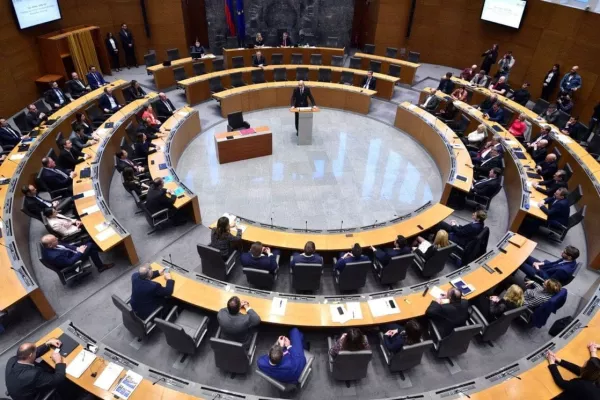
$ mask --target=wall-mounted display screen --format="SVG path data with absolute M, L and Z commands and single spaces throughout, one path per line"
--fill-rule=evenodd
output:
M 485 0 L 482 11 L 481 18 L 483 20 L 514 28 L 520 28 L 527 2 L 523 0 Z
M 12 0 L 14 10 L 20 29 L 24 29 L 49 22 L 55 21 L 61 19 L 60 6 L 59 8 L 58 0 Z

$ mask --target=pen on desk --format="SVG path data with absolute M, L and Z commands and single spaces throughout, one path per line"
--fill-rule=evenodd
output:
M 282 306 L 282 299 L 280 299 L 280 304 L 279 305 L 281 309 Z

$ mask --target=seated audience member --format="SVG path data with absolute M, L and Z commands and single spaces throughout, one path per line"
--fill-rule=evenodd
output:
M 588 346 L 590 357 L 582 367 L 560 358 L 552 351 L 547 351 L 546 356 L 549 364 L 548 367 L 555 383 L 563 391 L 554 399 L 561 400 L 600 400 L 600 394 L 599 388 L 600 380 L 600 360 L 597 355 L 597 351 L 598 345 L 591 342 Z M 569 380 L 564 380 L 557 366 L 561 366 L 576 376 L 576 378 Z
M 488 112 L 493 106 L 495 104 L 498 102 L 498 98 L 496 94 L 492 94 L 491 96 L 486 98 L 477 108 L 484 113 Z
M 46 92 L 45 97 L 46 102 L 51 105 L 54 110 L 56 110 L 71 102 L 71 101 L 59 87 L 57 82 L 51 82 L 51 88 Z
M 167 118 L 173 115 L 176 110 L 171 101 L 166 97 L 165 93 L 160 92 L 159 95 L 159 100 L 155 102 L 157 113 L 159 118 Z
M 90 65 L 88 74 L 86 76 L 88 82 L 91 89 L 92 90 L 99 89 L 97 88 L 104 86 L 109 84 L 104 80 L 103 75 L 99 72 L 97 71 L 95 66 L 91 66 Z
M 569 119 L 561 129 L 560 132 L 568 136 L 573 136 L 577 134 L 578 124 L 579 119 L 580 118 L 571 116 Z
M 62 243 L 53 235 L 44 235 L 41 240 L 43 246 L 42 253 L 42 258 L 50 263 L 54 266 L 61 269 L 69 267 L 79 261 L 86 261 L 89 257 L 100 273 L 113 267 L 115 263 L 104 264 L 99 255 L 99 248 L 91 241 L 79 246 L 75 246 L 68 243 Z
M 452 92 L 451 97 L 457 100 L 464 102 L 466 101 L 468 94 L 467 90 L 463 87 L 459 87 Z
M 407 239 L 402 235 L 398 235 L 394 242 L 393 248 L 377 249 L 371 245 L 371 248 L 374 253 L 374 257 L 384 266 L 388 265 L 392 258 L 397 256 L 409 254 L 412 250 L 408 243 Z
M 216 228 L 211 230 L 211 235 L 210 246 L 218 250 L 223 260 L 227 260 L 233 251 L 233 247 L 241 243 L 242 231 L 241 229 L 236 229 L 235 220 L 232 226 L 228 217 L 223 216 L 218 219 Z M 231 228 L 235 229 L 236 235 L 234 236 L 231 232 Z
M 515 119 L 512 123 L 509 128 L 509 131 L 517 140 L 522 141 L 524 140 L 524 134 L 527 129 L 526 118 L 525 114 L 520 114 L 518 118 Z
M 488 78 L 485 71 L 484 70 L 480 70 L 477 74 L 473 76 L 473 77 L 470 81 L 471 86 L 482 87 L 487 87 L 488 83 Z
M 483 144 L 477 152 L 473 151 L 468 151 L 472 159 L 473 163 L 478 165 L 482 162 L 491 157 L 491 152 L 494 148 L 500 155 L 503 149 L 502 144 L 498 142 L 496 138 L 492 137 L 492 138 Z
M 451 78 L 452 78 L 452 74 L 451 72 L 447 72 L 444 77 L 442 77 L 438 86 L 437 89 L 445 93 L 446 94 L 450 95 L 454 89 L 455 84 L 454 83 Z
M 139 175 L 136 175 L 132 167 L 128 166 L 122 170 L 123 186 L 129 192 L 135 192 L 139 196 L 146 196 L 149 186 L 139 180 Z
M 85 128 L 82 126 L 76 126 L 73 132 L 70 136 L 69 139 L 72 145 L 75 150 L 81 152 L 85 147 L 89 147 L 99 142 L 91 135 L 85 134 Z
M 450 225 L 443 220 L 439 225 L 440 228 L 448 232 L 450 241 L 454 242 L 464 248 L 470 242 L 475 239 L 478 234 L 484 229 L 484 222 L 487 217 L 487 212 L 479 210 L 472 213 L 472 222 L 464 225 L 458 225 L 457 220 L 451 220 Z
M 261 320 L 260 316 L 251 308 L 249 302 L 240 300 L 239 296 L 232 296 L 227 303 L 227 307 L 220 310 L 217 315 L 218 324 L 221 330 L 220 337 L 222 339 L 242 343 L 247 350 L 250 345 L 254 331 L 260 324 Z M 239 313 L 241 309 L 246 313 Z
M 534 140 L 528 143 L 526 143 L 527 148 L 525 149 L 529 152 L 533 151 L 535 146 L 540 142 L 544 140 L 550 143 L 552 140 L 551 135 L 550 137 L 551 131 L 551 127 L 549 126 L 544 126 L 541 130 L 539 136 Z
M 503 123 L 504 119 L 504 110 L 501 108 L 499 103 L 495 103 L 490 110 L 487 111 L 483 116 L 484 118 L 494 122 Z
M 574 104 L 573 103 L 571 98 L 569 94 L 562 94 L 557 100 L 557 107 L 559 111 L 562 111 L 567 114 L 571 114 L 572 109 Z
M 573 66 L 569 72 L 565 74 L 560 83 L 560 91 L 563 93 L 571 93 L 577 91 L 582 85 L 582 77 L 578 74 L 579 66 Z
M 29 138 L 29 135 L 23 135 L 16 129 L 11 126 L 4 118 L 0 118 L 0 144 L 4 151 L 9 151 L 22 141 L 20 140 Z
M 546 196 L 550 196 L 555 193 L 557 189 L 562 188 L 567 188 L 566 176 L 566 172 L 563 170 L 558 170 L 551 179 L 538 182 L 534 182 L 532 185 L 536 190 L 546 195 Z
M 557 105 L 553 103 L 551 103 L 546 110 L 546 111 L 539 115 L 538 118 L 550 124 L 555 124 L 558 119 L 559 115 L 558 108 L 557 110 Z
M 5 374 L 6 394 L 11 396 L 12 400 L 22 400 L 43 399 L 50 390 L 55 389 L 59 392 L 50 399 L 57 399 L 60 392 L 60 387 L 67 381 L 66 372 L 66 362 L 59 352 L 55 352 L 54 349 L 60 348 L 62 344 L 58 339 L 53 338 L 38 347 L 33 343 L 24 343 L 19 346 L 15 356 L 11 357 L 8 361 L 5 368 Z M 54 364 L 53 368 L 46 368 L 40 363 L 36 363 L 36 360 L 49 351 L 52 351 L 50 357 Z
M 529 308 L 534 309 L 548 301 L 561 290 L 562 286 L 556 279 L 546 279 L 542 285 L 534 281 L 526 281 L 526 289 L 524 293 L 524 305 Z
M 348 331 L 340 336 L 329 350 L 329 354 L 332 358 L 336 358 L 340 351 L 348 351 L 352 352 L 354 351 L 369 350 L 370 346 L 366 335 L 363 334 L 359 328 L 349 328 Z
M 43 213 L 47 220 L 48 224 L 52 229 L 63 237 L 81 233 L 84 229 L 82 225 L 81 221 L 59 214 L 57 210 L 53 208 L 46 208 Z
M 465 141 L 463 137 L 463 142 L 474 145 L 478 145 L 482 143 L 487 136 L 486 129 L 486 125 L 482 124 L 480 124 L 475 131 L 471 132 L 467 136 Z
M 569 203 L 567 198 L 569 191 L 565 188 L 561 188 L 556 190 L 553 196 L 540 201 L 537 205 L 543 213 L 547 215 L 546 226 L 553 227 L 568 226 L 568 221 L 570 213 Z M 522 224 L 519 231 L 525 236 L 529 238 L 535 234 L 543 222 L 539 219 L 535 218 L 526 218 Z
M 550 152 L 543 161 L 538 164 L 535 169 L 538 174 L 542 176 L 543 180 L 545 181 L 553 179 L 554 174 L 558 171 L 557 158 L 556 154 Z
M 260 357 L 257 361 L 257 365 L 260 371 L 279 382 L 293 384 L 297 383 L 306 364 L 306 358 L 304 352 L 304 338 L 302 333 L 296 328 L 292 328 L 289 334 L 289 338 L 282 336 L 279 337 L 276 344 L 271 348 L 268 354 Z
M 125 150 L 120 150 L 115 153 L 117 161 L 116 166 L 117 170 L 122 173 L 125 168 L 129 167 L 133 170 L 136 175 L 144 174 L 149 170 L 145 167 L 139 163 L 134 162 L 128 158 L 128 152 Z
M 261 33 L 259 31 L 256 35 L 255 40 L 255 44 L 254 42 L 255 47 L 259 47 L 264 46 L 264 40 Z
M 94 133 L 94 129 L 91 123 L 88 122 L 86 117 L 84 113 L 78 112 L 75 115 L 75 119 L 72 123 L 71 126 L 74 132 L 78 126 L 79 127 L 83 128 L 84 134 L 93 138 L 94 139 L 99 140 L 99 137 Z
M 392 353 L 396 353 L 402 350 L 404 346 L 414 345 L 420 342 L 423 334 L 421 326 L 416 319 L 411 319 L 406 322 L 404 326 L 397 324 L 388 324 L 383 327 L 384 335 L 384 340 L 383 344 L 387 350 Z
M 439 118 L 446 121 L 450 121 L 454 119 L 458 113 L 458 109 L 455 106 L 452 101 L 447 101 L 446 106 L 437 113 L 435 115 Z
M 257 51 L 252 60 L 253 64 L 253 66 L 258 67 L 262 67 L 267 66 L 267 63 L 265 57 L 263 56 L 261 51 Z
M 501 95 L 505 95 L 508 89 L 508 85 L 506 82 L 506 78 L 505 76 L 501 76 L 495 83 L 493 83 L 488 87 L 491 92 Z
M 489 175 L 489 171 L 494 168 L 502 168 L 502 155 L 493 147 L 492 147 L 487 158 L 482 159 L 482 161 L 476 165 L 473 168 L 476 173 L 480 175 L 487 176 Z M 475 165 L 475 159 L 474 162 Z
M 167 300 L 173 293 L 175 282 L 169 273 L 163 269 L 162 271 L 154 270 L 148 265 L 140 266 L 138 271 L 133 273 L 131 280 L 132 286 L 130 303 L 131 307 L 137 316 L 143 320 L 149 317 L 158 307 L 166 305 Z M 160 276 L 164 276 L 166 286 L 152 280 Z M 163 316 L 169 310 L 163 309 Z
M 439 331 L 441 337 L 443 338 L 451 334 L 454 328 L 463 326 L 466 322 L 469 316 L 468 309 L 468 301 L 462 298 L 461 291 L 455 288 L 451 288 L 440 298 L 432 301 L 427 309 L 425 314 L 427 318 L 434 322 Z
M 113 95 L 113 89 L 107 86 L 104 90 L 104 94 L 100 97 L 99 101 L 99 105 L 102 110 L 107 114 L 112 114 L 118 111 L 122 107 L 119 103 L 117 99 Z
M 576 247 L 569 245 L 563 251 L 560 258 L 555 261 L 551 261 L 547 260 L 541 261 L 530 255 L 523 264 L 521 264 L 520 269 L 529 279 L 533 279 L 536 275 L 545 280 L 550 279 L 554 279 L 563 284 L 570 280 L 575 272 L 577 265 L 576 261 L 580 254 L 579 250 Z
M 474 77 L 476 75 L 477 65 L 472 65 L 469 69 L 468 67 L 464 69 L 463 69 L 460 75 L 460 78 L 467 81 L 471 81 Z
M 83 82 L 78 76 L 76 72 L 71 73 L 71 79 L 68 83 L 68 89 L 74 99 L 76 99 L 90 92 L 90 87 Z
M 439 229 L 435 235 L 433 243 L 431 243 L 419 235 L 415 241 L 413 249 L 416 254 L 425 261 L 426 261 L 434 254 L 436 250 L 442 249 L 450 245 L 449 236 L 447 231 L 443 229 Z
M 530 84 L 526 82 L 521 87 L 521 88 L 513 93 L 512 100 L 519 104 L 523 106 L 527 106 L 526 105 L 530 99 L 531 95 L 531 94 L 528 89 L 530 85 Z
M 249 252 L 242 254 L 240 258 L 241 263 L 244 268 L 251 268 L 269 271 L 271 274 L 275 274 L 278 270 L 277 256 L 279 255 L 279 250 L 272 250 L 268 247 L 264 247 L 261 242 L 256 242 L 251 245 Z
M 35 104 L 31 104 L 27 107 L 29 112 L 26 115 L 26 119 L 31 129 L 38 127 L 42 122 L 48 121 L 48 116 L 44 113 L 38 110 Z
M 132 99 L 140 99 L 144 98 L 145 95 L 146 97 L 146 93 L 137 80 L 132 80 L 130 86 L 126 89 Z
M 435 91 L 432 91 L 427 97 L 423 103 L 419 105 L 422 108 L 431 113 L 435 111 L 439 105 L 440 103 L 440 99 L 435 95 Z
M 292 41 L 287 32 L 283 32 L 282 39 L 280 47 L 292 47 L 293 45 Z
M 147 193 L 145 206 L 148 211 L 153 214 L 165 209 L 169 209 L 169 217 L 175 216 L 177 209 L 173 206 L 177 198 L 172 191 L 164 188 L 164 182 L 162 178 L 154 178 Z
M 63 189 L 69 189 L 69 191 L 72 191 L 72 179 L 76 174 L 73 172 L 66 173 L 56 167 L 56 163 L 54 161 L 51 157 L 44 157 L 42 160 L 42 170 L 41 179 L 48 188 L 52 191 Z
M 154 113 L 153 107 L 149 104 L 144 111 L 142 115 L 142 119 L 146 124 L 146 125 L 151 131 L 156 132 L 160 132 L 159 128 L 160 128 L 161 123 L 157 118 Z
M 155 153 L 157 150 L 157 146 L 151 142 L 148 138 L 145 133 L 141 132 L 137 132 L 136 141 L 134 145 L 134 158 L 145 159 L 151 154 Z
M 73 201 L 71 197 L 62 198 L 59 200 L 46 200 L 40 197 L 35 186 L 30 184 L 22 186 L 21 191 L 24 195 L 24 207 L 29 213 L 40 216 L 43 211 L 47 208 L 54 208 L 61 212 L 65 212 L 71 210 L 73 207 Z
M 71 170 L 75 170 L 77 164 L 79 164 L 85 161 L 91 157 L 90 155 L 81 153 L 80 151 L 74 148 L 70 140 L 64 141 L 63 147 L 58 158 L 58 162 L 60 166 L 64 169 Z
M 546 157 L 548 153 L 548 149 L 547 149 L 549 141 L 545 140 L 541 140 L 527 150 L 531 149 L 530 153 L 532 157 L 536 164 L 540 163 L 545 160 Z
M 488 177 L 474 182 L 471 193 L 481 196 L 489 197 L 496 193 L 500 187 L 501 183 L 502 169 L 495 167 L 490 169 Z
M 362 249 L 358 243 L 355 243 L 353 247 L 350 252 L 341 252 L 338 259 L 336 265 L 335 263 L 334 269 L 337 273 L 341 273 L 348 263 L 367 261 L 369 261 L 368 257 L 362 253 Z
M 473 303 L 489 323 L 501 316 L 504 312 L 512 310 L 524 305 L 524 296 L 523 289 L 519 286 L 513 283 L 507 290 L 503 297 L 482 295 L 475 298 Z
M 295 252 L 292 257 L 290 264 L 290 268 L 293 269 L 297 263 L 306 264 L 323 264 L 323 260 L 321 256 L 316 253 L 316 247 L 314 242 L 309 241 L 305 244 L 303 253 L 299 253 Z
M 362 80 L 361 87 L 365 89 L 374 90 L 376 90 L 376 79 L 373 75 L 373 71 L 369 70 L 366 75 Z

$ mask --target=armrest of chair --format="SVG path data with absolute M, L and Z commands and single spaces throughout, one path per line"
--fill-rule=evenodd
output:
M 227 132 L 229 132 L 233 131 L 233 127 L 228 124 L 227 125 Z
M 169 312 L 165 319 L 165 321 L 169 322 L 173 322 L 172 319 L 173 317 L 177 318 L 178 316 L 177 312 L 178 306 L 173 306 L 171 310 Z
M 193 339 L 196 340 L 200 337 L 203 331 L 206 327 L 208 324 L 208 317 L 204 316 L 202 319 L 202 320 L 198 327 L 193 336 Z
M 544 279 L 541 277 L 537 275 L 536 275 L 531 279 L 534 281 L 542 285 L 544 284 Z
M 153 321 L 154 318 L 163 310 L 163 306 L 160 306 L 152 312 L 143 322 L 145 326 L 146 326 Z
M 328 347 L 327 350 L 328 360 L 330 364 L 332 364 L 334 360 L 329 351 L 333 346 L 334 345 L 333 341 L 333 337 L 329 336 L 327 338 Z
M 36 400 L 49 400 L 53 398 L 55 394 L 56 390 L 56 388 L 53 388 L 51 389 L 45 393 L 38 394 L 35 399 Z
M 439 343 L 442 339 L 441 335 L 439 332 L 439 330 L 433 321 L 429 320 L 430 332 L 430 336 L 432 333 L 432 340 L 433 338 L 435 343 Z
M 59 271 L 64 275 L 65 273 L 73 271 L 83 266 L 83 261 L 81 260 L 78 261 L 69 267 L 63 268 Z
M 480 324 L 486 327 L 489 325 L 488 321 L 477 307 L 473 305 L 473 306 L 470 307 L 470 318 L 472 323 L 475 324 Z
M 232 264 L 234 264 L 236 260 L 238 252 L 237 250 L 234 250 L 227 259 L 226 264 L 228 267 Z
M 139 164 L 142 164 L 146 162 L 148 160 L 145 158 L 136 158 L 132 159 L 132 162 Z
M 309 376 L 312 369 L 312 365 L 314 361 L 315 357 L 311 355 L 310 355 L 306 357 L 307 361 L 305 366 L 298 380 L 301 389 L 304 385 Z
M 221 331 L 221 327 L 219 326 L 215 334 L 214 338 L 219 339 L 220 337 Z
M 286 387 L 278 381 L 272 378 L 265 374 L 261 371 L 257 369 L 256 371 L 259 376 L 260 376 L 276 387 L 281 391 L 285 391 Z
M 62 197 L 63 192 L 64 193 L 68 193 L 70 189 L 71 188 L 62 188 L 64 189 L 60 189 L 48 191 L 51 197 L 51 198 L 60 197 Z
M 156 219 L 159 219 L 158 223 L 161 223 L 166 221 L 167 219 L 168 221 L 168 213 L 169 209 L 167 208 L 164 209 L 159 211 L 151 215 L 152 219 L 154 224 L 156 224 Z

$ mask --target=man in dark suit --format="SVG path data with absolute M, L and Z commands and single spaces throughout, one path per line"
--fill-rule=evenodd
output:
M 554 227 L 567 226 L 570 213 L 570 209 L 567 197 L 569 193 L 566 188 L 561 188 L 556 190 L 553 196 L 545 199 L 537 204 L 537 205 L 543 213 L 547 215 L 546 227 Z M 523 222 L 519 230 L 520 233 L 529 238 L 532 237 L 543 223 L 543 221 L 537 218 L 527 217 Z
M 555 153 L 551 153 L 546 156 L 545 160 L 541 162 L 536 166 L 535 170 L 538 174 L 542 176 L 544 180 L 552 179 L 555 173 L 558 169 L 557 161 L 557 157 Z
M 16 129 L 11 126 L 4 118 L 0 118 L 0 147 L 2 147 L 4 151 L 10 150 L 19 143 L 23 139 L 29 138 L 29 135 L 23 135 Z
M 440 103 L 440 99 L 436 96 L 435 91 L 433 91 L 427 97 L 423 103 L 419 105 L 422 108 L 431 113 L 435 112 Z
M 137 67 L 138 66 L 135 54 L 134 39 L 132 33 L 128 29 L 127 24 L 123 23 L 119 32 L 120 41 L 123 48 L 125 54 L 126 64 L 129 70 L 131 66 Z
M 504 112 L 499 103 L 495 102 L 491 109 L 487 110 L 487 112 L 485 112 L 483 116 L 484 118 L 494 122 L 503 123 L 504 119 Z
M 77 73 L 73 72 L 71 75 L 71 79 L 68 83 L 68 89 L 74 100 L 90 92 L 90 88 L 79 78 Z
M 296 328 L 292 328 L 289 334 L 289 338 L 282 336 L 279 337 L 277 342 L 269 351 L 268 355 L 261 356 L 257 361 L 257 366 L 263 373 L 280 382 L 293 384 L 297 383 L 306 365 L 306 357 L 304 351 L 304 338 L 302 333 Z
M 63 147 L 58 158 L 58 164 L 64 169 L 73 171 L 77 165 L 85 161 L 91 157 L 90 155 L 81 153 L 80 151 L 74 148 L 70 140 L 65 140 Z
M 474 166 L 474 170 L 478 175 L 488 176 L 491 169 L 494 168 L 500 168 L 502 165 L 502 157 L 495 148 L 492 148 L 489 153 L 487 157 L 483 159 L 479 164 Z M 475 159 L 473 164 L 476 164 Z
M 484 113 L 487 113 L 493 106 L 495 104 L 498 102 L 498 97 L 496 94 L 492 94 L 492 95 L 484 100 L 477 108 Z
M 73 172 L 66 173 L 57 168 L 54 160 L 50 157 L 44 157 L 42 160 L 42 170 L 41 179 L 48 188 L 52 191 L 63 189 L 68 189 L 68 192 L 72 193 L 72 179 L 76 174 Z
M 316 104 L 309 87 L 305 87 L 304 81 L 298 81 L 298 86 L 294 89 L 292 95 L 290 108 L 308 107 L 309 98 L 314 110 L 316 108 Z M 297 133 L 298 136 L 298 128 L 299 114 L 297 111 L 295 114 L 295 125 Z
M 163 270 L 159 272 L 158 270 L 153 271 L 150 266 L 142 266 L 132 276 L 132 290 L 130 304 L 136 315 L 143 320 L 147 318 L 159 307 L 165 305 L 166 299 L 170 297 L 173 293 L 175 283 L 169 272 Z M 166 281 L 166 286 L 163 286 L 159 283 L 152 280 L 163 275 Z
M 451 72 L 447 72 L 445 76 L 441 79 L 437 89 L 449 95 L 453 92 L 455 85 L 451 78 L 452 78 L 452 74 Z
M 298 263 L 305 264 L 323 264 L 323 259 L 320 255 L 316 253 L 316 247 L 314 242 L 309 241 L 305 244 L 303 253 L 299 253 L 297 252 L 293 253 L 292 258 L 290 262 L 290 268 L 293 272 L 294 265 Z
M 20 189 L 24 195 L 24 208 L 31 214 L 39 216 L 46 208 L 53 208 L 58 210 L 62 214 L 73 208 L 73 200 L 71 196 L 57 200 L 46 200 L 40 197 L 36 188 L 34 185 L 25 185 Z
M 99 255 L 99 248 L 91 241 L 77 247 L 68 243 L 60 243 L 55 235 L 44 235 L 41 240 L 43 247 L 42 258 L 57 268 L 67 268 L 79 261 L 86 261 L 89 257 L 100 273 L 113 267 L 115 263 L 104 264 Z
M 407 239 L 402 235 L 398 235 L 391 248 L 378 249 L 372 246 L 370 247 L 373 252 L 374 259 L 376 259 L 383 266 L 388 265 L 393 257 L 408 254 L 412 252 L 412 250 L 408 243 Z M 373 263 L 373 267 L 378 270 L 378 265 L 375 263 Z
M 88 81 L 90 88 L 93 90 L 97 89 L 102 86 L 108 85 L 108 82 L 105 81 L 102 74 L 101 73 L 97 71 L 95 66 L 90 66 L 89 71 L 86 77 Z
M 536 148 L 536 144 L 537 146 L 542 140 L 546 140 L 549 144 L 552 140 L 552 139 L 550 135 L 551 133 L 551 127 L 549 126 L 544 126 L 541 130 L 539 136 L 534 140 L 526 144 L 526 149 L 529 153 L 533 152 Z
M 484 229 L 484 222 L 487 217 L 487 213 L 482 210 L 477 210 L 472 215 L 473 222 L 460 226 L 456 220 L 451 220 L 450 225 L 443 220 L 438 226 L 439 228 L 446 230 L 449 234 L 449 239 L 453 242 L 464 248 L 471 241 Z
M 154 103 L 156 107 L 157 113 L 157 118 L 163 122 L 167 119 L 172 116 L 176 109 L 172 103 L 162 91 L 159 95 L 159 100 Z
M 468 318 L 468 301 L 462 298 L 461 291 L 455 288 L 450 288 L 445 295 L 441 298 L 431 302 L 425 314 L 437 327 L 442 338 L 447 336 L 452 333 L 453 329 L 464 325 Z
M 376 90 L 376 79 L 373 75 L 373 71 L 369 70 L 366 75 L 363 79 L 361 85 L 362 88 L 372 90 Z
M 56 110 L 71 102 L 71 101 L 59 87 L 57 82 L 51 82 L 51 89 L 46 92 L 45 101 L 52 106 L 53 109 Z
M 263 56 L 261 51 L 257 51 L 255 55 L 253 57 L 253 66 L 258 67 L 262 67 L 267 66 L 267 63 L 265 57 Z
M 260 325 L 261 319 L 259 315 L 252 309 L 247 301 L 241 301 L 238 296 L 233 296 L 228 300 L 226 308 L 222 308 L 217 314 L 217 318 L 221 332 L 220 338 L 236 342 L 243 343 L 246 349 L 249 347 L 253 334 L 254 329 Z M 246 313 L 239 313 L 242 308 Z
M 85 128 L 80 125 L 76 125 L 72 133 L 69 138 L 72 144 L 74 149 L 80 152 L 86 147 L 89 147 L 99 142 L 91 135 L 85 134 Z
M 39 111 L 35 105 L 36 104 L 31 104 L 26 108 L 28 108 L 28 112 L 26 116 L 26 119 L 29 125 L 29 128 L 32 129 L 37 127 L 43 122 L 48 120 L 48 116 L 44 113 Z
M 272 250 L 268 247 L 264 247 L 261 242 L 256 242 L 251 245 L 250 251 L 241 255 L 240 260 L 243 267 L 248 268 L 259 269 L 269 271 L 271 274 L 275 274 L 279 268 L 277 258 L 280 254 L 279 250 Z
M 173 206 L 177 198 L 173 192 L 164 188 L 164 182 L 162 178 L 157 178 L 152 181 L 146 197 L 146 207 L 149 212 L 153 214 L 167 208 L 169 217 L 173 217 L 175 225 L 177 225 L 185 223 L 185 216 L 177 212 L 177 209 Z
M 560 188 L 567 188 L 566 176 L 566 172 L 563 170 L 558 170 L 551 179 L 543 181 L 533 183 L 532 186 L 538 191 L 548 196 L 552 195 Z
M 149 170 L 145 167 L 138 163 L 134 162 L 128 158 L 128 152 L 125 150 L 120 150 L 116 152 L 117 163 L 116 168 L 121 174 L 126 167 L 131 167 L 134 171 L 136 175 L 144 174 Z
M 576 259 L 579 257 L 580 253 L 576 247 L 569 245 L 563 251 L 559 259 L 555 261 L 548 261 L 550 260 L 541 261 L 531 256 L 520 266 L 520 270 L 530 279 L 532 279 L 536 276 L 538 276 L 545 280 L 550 279 L 554 279 L 558 281 L 563 285 L 567 283 L 573 276 L 577 265 Z
M 66 363 L 60 353 L 52 352 L 51 358 L 54 363 L 54 372 L 35 364 L 35 360 L 50 351 L 61 346 L 61 342 L 53 338 L 38 347 L 33 343 L 24 343 L 19 346 L 16 356 L 11 357 L 6 364 L 5 373 L 5 380 L 7 393 L 14 400 L 30 400 L 40 398 L 50 390 L 58 388 L 62 383 L 66 381 Z
M 292 47 L 293 45 L 293 43 L 289 36 L 287 32 L 284 32 L 283 35 L 281 45 L 281 47 Z
M 531 151 L 530 153 L 532 158 L 536 163 L 536 164 L 541 162 L 544 161 L 548 153 L 548 141 L 546 140 L 541 140 L 532 146 Z
M 495 167 L 490 169 L 488 177 L 475 182 L 471 190 L 471 193 L 481 196 L 490 197 L 497 192 L 500 186 L 502 171 L 500 168 Z
M 122 106 L 118 101 L 113 95 L 113 89 L 107 86 L 104 90 L 104 94 L 100 97 L 99 101 L 99 105 L 102 110 L 107 114 L 112 114 L 118 111 Z

